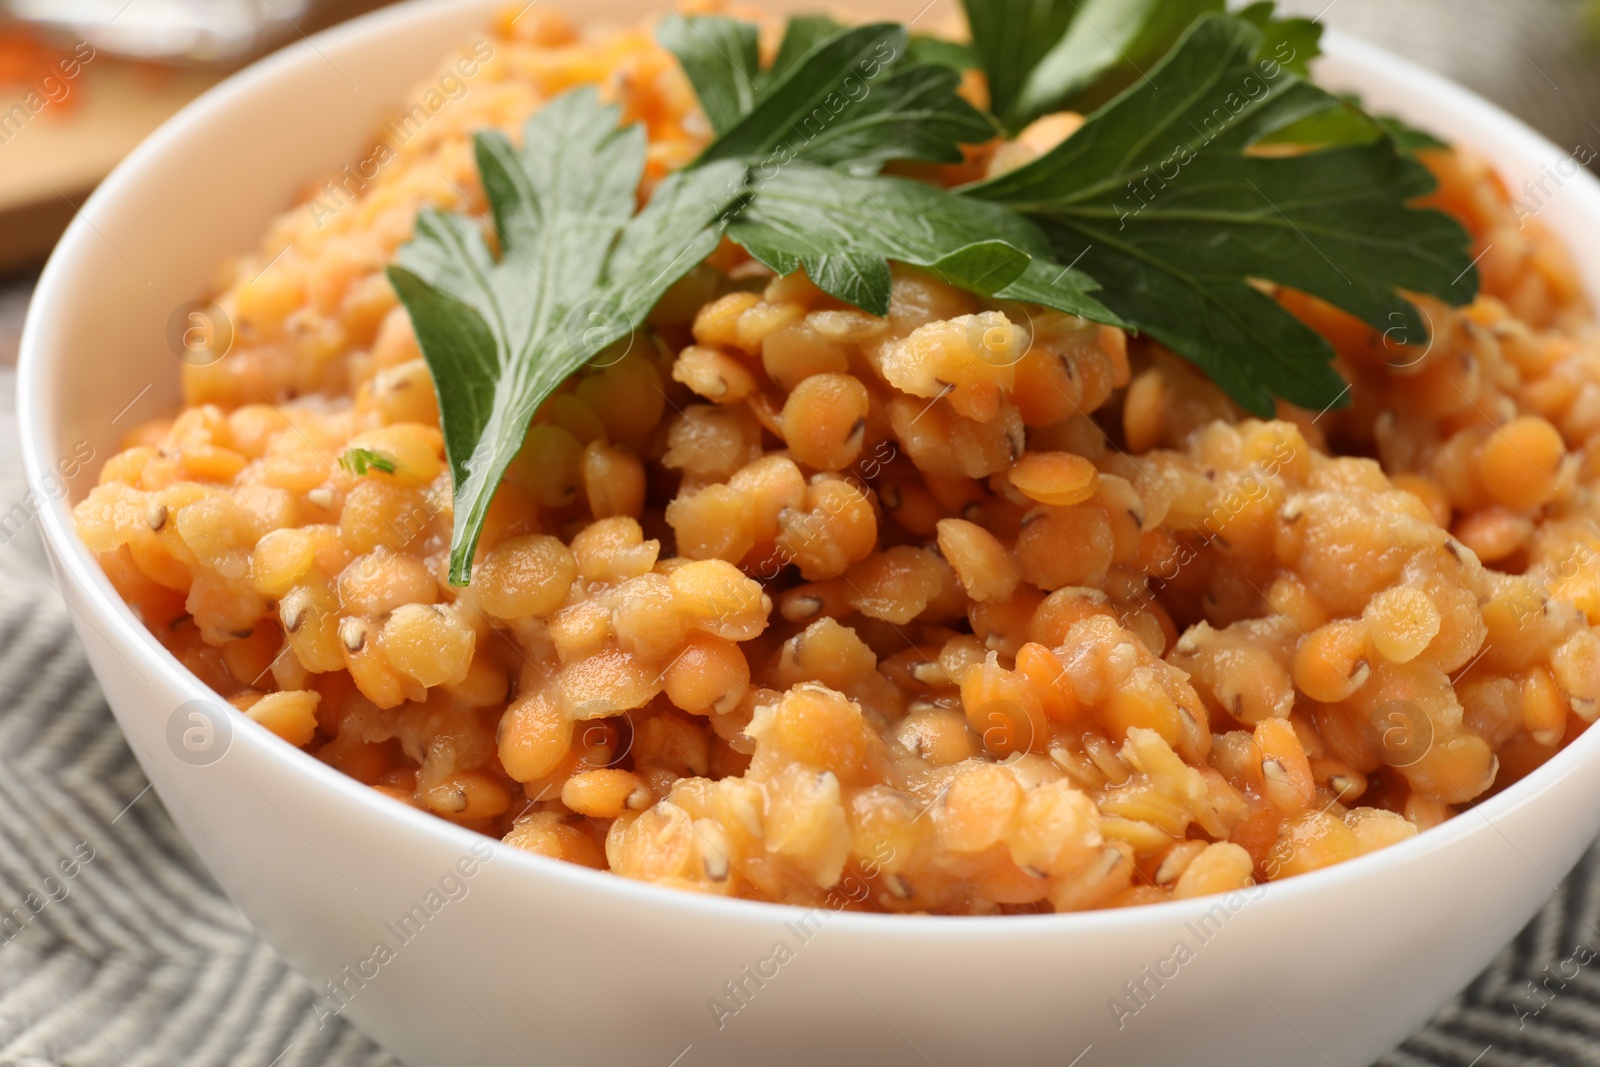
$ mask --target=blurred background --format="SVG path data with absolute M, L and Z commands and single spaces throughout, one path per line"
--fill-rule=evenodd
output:
M 33 279 L 56 239 L 100 179 L 138 142 L 177 109 L 238 66 L 320 29 L 383 5 L 388 0 L 0 0 L 0 368 L 14 363 L 21 320 Z M 1570 150 L 1582 143 L 1600 146 L 1600 0 L 1281 0 L 1280 7 L 1320 20 L 1441 71 L 1520 115 Z
M 171 114 L 232 71 L 259 56 L 333 24 L 384 5 L 387 0 L 0 0 L 0 368 L 14 365 L 23 314 L 33 281 L 54 243 L 91 191 L 118 161 Z M 0 377 L 0 420 L 10 423 L 9 379 Z

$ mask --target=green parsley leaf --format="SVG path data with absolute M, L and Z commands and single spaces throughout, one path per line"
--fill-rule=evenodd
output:
M 1145 74 L 1144 69 L 1163 55 L 1199 15 L 1224 9 L 1222 0 L 963 0 L 972 34 L 973 48 L 988 79 L 992 110 L 1006 128 L 1014 132 L 1044 114 L 1065 109 L 1090 110 Z
M 1335 106 L 1298 121 L 1263 139 L 1263 143 L 1296 145 L 1319 148 L 1373 143 L 1387 136 L 1402 150 L 1413 155 L 1421 151 L 1445 147 L 1444 143 L 1432 135 L 1407 124 L 1397 117 L 1371 114 L 1365 110 L 1356 96 L 1347 94 L 1338 97 Z
M 954 284 L 984 295 L 1036 302 L 1107 323 L 1124 323 L 1090 294 L 1096 284 L 1081 273 L 1050 261 L 1048 243 L 1038 229 L 1012 212 L 960 198 L 929 184 L 873 176 L 889 160 L 959 161 L 959 143 L 986 141 L 996 128 L 955 94 L 967 53 L 961 46 L 926 38 L 909 38 L 905 27 L 886 22 L 846 30 L 824 16 L 792 19 L 771 72 L 751 71 L 741 40 L 726 22 L 694 17 L 674 21 L 660 36 L 679 58 L 710 115 L 722 116 L 737 94 L 733 80 L 752 87 L 755 101 L 741 118 L 723 131 L 697 162 L 740 160 L 752 165 L 758 185 L 728 232 L 756 258 L 783 275 L 802 267 L 822 290 L 875 314 L 888 314 L 891 259 L 930 270 Z
M 828 39 L 844 31 L 844 25 L 825 15 L 795 16 L 788 23 L 772 68 L 765 74 L 769 80 L 778 80 L 790 74 L 810 51 Z
M 1387 136 L 1410 155 L 1423 150 L 1445 147 L 1437 138 L 1394 117 L 1369 113 L 1355 94 L 1341 94 L 1330 97 L 1327 109 L 1305 117 L 1261 139 L 1261 144 L 1281 144 L 1320 148 L 1373 143 Z M 1310 63 L 1321 54 L 1322 24 L 1306 18 L 1274 19 L 1275 5 L 1271 0 L 1262 0 L 1236 13 L 1262 30 L 1263 38 L 1255 59 L 1269 60 L 1304 78 L 1310 78 Z
M 760 68 L 757 26 L 722 16 L 693 15 L 664 21 L 657 30 L 658 40 L 679 59 L 716 133 L 720 134 L 754 107 L 755 99 L 766 87 L 790 74 L 813 48 L 847 29 L 829 16 L 796 16 L 789 21 L 774 62 L 768 71 Z M 912 35 L 899 62 L 902 67 L 941 66 L 960 72 L 977 67 L 976 58 L 965 44 L 925 35 Z
M 1372 115 L 1371 119 L 1404 151 L 1412 155 L 1423 151 L 1449 147 L 1446 143 L 1429 132 L 1410 125 L 1397 117 L 1388 115 Z
M 990 98 L 990 110 L 1015 132 L 1030 119 L 1018 120 L 1019 110 L 1016 105 L 1030 76 L 1044 58 L 1062 39 L 1078 16 L 1074 6 L 1061 0 L 963 0 L 972 39 L 972 47 L 986 76 Z
M 1262 40 L 1255 57 L 1258 61 L 1270 58 L 1292 73 L 1309 79 L 1311 62 L 1321 54 L 1322 24 L 1311 19 L 1293 17 L 1281 19 L 1275 18 L 1275 3 L 1271 0 L 1261 0 L 1237 12 L 1237 17 L 1249 22 L 1262 31 Z
M 1110 309 L 1199 366 L 1248 410 L 1268 417 L 1278 396 L 1314 410 L 1338 402 L 1346 385 L 1331 366 L 1332 347 L 1252 284 L 1252 279 L 1277 283 L 1317 295 L 1383 330 L 1402 329 L 1411 339 L 1428 336 L 1423 316 L 1399 291 L 1426 293 L 1460 306 L 1473 300 L 1477 284 L 1466 231 L 1446 215 L 1407 206 L 1435 186 L 1430 174 L 1388 140 L 1280 158 L 1245 154 L 1259 140 L 1338 101 L 1260 53 L 1264 32 L 1248 20 L 1212 14 L 1198 21 L 1148 78 L 1090 117 L 1078 132 L 1034 163 L 963 191 L 971 196 L 1017 209 L 1045 229 L 1058 260 L 1081 263 L 1104 287 L 1101 297 Z
M 935 65 L 948 67 L 959 72 L 976 69 L 979 65 L 977 56 L 969 45 L 929 35 L 911 35 L 904 63 L 911 65 Z
M 1003 207 L 959 196 L 925 183 L 891 177 L 857 177 L 795 162 L 770 177 L 756 176 L 752 198 L 728 227 L 728 235 L 772 270 L 784 275 L 803 267 L 815 285 L 839 299 L 877 315 L 888 314 L 890 295 L 889 259 L 925 268 L 966 289 L 998 298 L 1038 303 L 1107 324 L 1126 324 L 1094 296 L 1095 282 L 1080 272 L 1051 261 L 1049 244 L 1037 226 Z
M 351 448 L 341 455 L 339 462 L 341 466 L 354 477 L 364 477 L 371 469 L 392 474 L 397 470 L 394 460 L 384 453 L 363 448 Z
M 759 64 L 758 36 L 756 25 L 724 17 L 707 15 L 665 20 L 657 29 L 658 41 L 678 58 L 696 93 L 714 132 L 720 135 L 751 110 L 764 77 Z
M 875 174 L 889 161 L 960 162 L 961 144 L 986 142 L 996 133 L 992 123 L 956 93 L 961 74 L 945 65 L 907 62 L 908 33 L 899 23 L 876 23 L 840 31 L 824 17 L 792 20 L 772 71 L 763 76 L 754 66 L 755 29 L 726 19 L 699 16 L 665 22 L 658 35 L 684 66 L 718 135 L 696 164 L 734 159 L 773 168 L 797 159 L 858 174 Z
M 1331 97 L 1327 109 L 1295 122 L 1261 139 L 1261 144 L 1283 144 L 1318 148 L 1372 143 L 1388 135 L 1404 151 L 1411 154 L 1428 149 L 1446 147 L 1443 141 L 1392 116 L 1373 114 L 1365 110 L 1359 97 L 1351 93 Z M 1276 18 L 1273 0 L 1261 0 L 1236 13 L 1238 17 L 1251 22 L 1263 31 L 1263 40 L 1256 53 L 1256 60 L 1269 60 L 1302 77 L 1310 78 L 1310 63 L 1321 55 L 1322 24 L 1306 18 Z
M 635 216 L 636 192 L 645 164 L 645 136 L 640 126 L 618 127 L 619 113 L 586 87 L 547 102 L 527 123 L 520 152 L 498 131 L 478 133 L 475 143 L 477 162 L 502 249 L 498 262 L 476 222 L 426 209 L 388 276 L 410 315 L 438 392 L 446 451 L 453 475 L 455 502 L 450 581 L 466 585 L 488 506 L 540 403 L 585 361 L 634 330 L 668 287 L 709 255 L 720 240 L 723 213 L 744 194 L 744 171 L 738 164 L 720 164 L 669 177 L 658 186 L 647 206 Z

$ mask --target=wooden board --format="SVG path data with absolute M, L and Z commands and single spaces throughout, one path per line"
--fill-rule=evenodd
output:
M 0 275 L 40 263 L 84 199 L 124 155 L 172 114 L 229 73 L 225 68 L 163 67 L 121 60 L 102 50 L 75 78 L 65 81 L 70 93 L 61 104 L 47 104 L 13 136 L 10 129 L 0 125 Z M 391 0 L 318 0 L 294 23 L 268 28 L 260 43 L 264 49 L 292 43 L 327 26 L 384 5 Z M 29 75 L 22 83 L 0 83 L 0 120 L 24 99 L 35 78 Z M 74 41 L 69 34 L 53 41 L 63 54 L 72 50 Z
M 87 195 L 129 150 L 181 107 L 221 78 L 220 72 L 193 70 L 157 70 L 101 56 L 86 65 L 70 84 L 69 108 L 49 103 L 0 146 L 0 272 L 16 269 L 41 260 Z M 23 86 L 7 85 L 0 90 L 0 114 L 10 111 L 27 93 Z

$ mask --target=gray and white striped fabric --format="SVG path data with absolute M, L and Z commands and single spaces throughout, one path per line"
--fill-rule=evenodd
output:
M 182 840 L 143 777 L 103 701 L 29 530 L 0 549 L 0 1067 L 298 1067 L 378 1067 L 396 1062 L 341 1021 L 319 1030 L 309 989 L 256 935 L 220 892 Z M 1600 852 L 1592 852 L 1539 916 L 1463 994 L 1382 1063 L 1383 1067 L 1600 1066 Z M 1432 65 L 1498 100 L 1566 144 L 1600 137 L 1589 123 L 1600 102 L 1600 65 L 1577 51 L 1571 0 L 1290 0 L 1285 6 L 1324 18 Z M 0 366 L 0 513 L 24 495 L 12 424 L 12 374 Z M 0 365 L 11 359 L 25 285 L 0 286 Z

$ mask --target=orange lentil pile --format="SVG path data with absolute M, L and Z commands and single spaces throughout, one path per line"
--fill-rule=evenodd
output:
M 491 31 L 492 59 L 336 213 L 292 209 L 223 279 L 216 299 L 237 332 L 232 352 L 213 365 L 183 367 L 184 410 L 137 430 L 75 512 L 81 536 L 162 644 L 239 710 L 315 757 L 397 799 L 520 848 L 664 885 L 764 900 L 816 905 L 852 878 L 851 909 L 958 914 L 1094 909 L 1192 897 L 1306 872 L 1407 839 L 1534 770 L 1600 714 L 1600 339 L 1561 243 L 1515 213 L 1496 176 L 1466 153 L 1428 152 L 1441 206 L 1468 224 L 1482 254 L 1483 296 L 1463 310 L 1424 301 L 1434 337 L 1410 345 L 1293 292 L 1279 299 L 1333 341 L 1352 390 L 1348 408 L 1250 420 L 1200 374 L 1152 342 L 1037 308 L 988 302 L 897 266 L 890 315 L 880 319 L 829 299 L 801 276 L 773 278 L 729 244 L 667 294 L 644 329 L 583 370 L 542 407 L 491 510 L 469 588 L 446 583 L 452 495 L 430 374 L 383 271 L 423 205 L 484 216 L 468 135 L 485 124 L 516 130 L 543 99 L 589 82 L 649 131 L 652 178 L 691 159 L 709 133 L 681 71 L 644 28 L 584 36 L 538 8 Z M 1015 143 L 977 151 L 967 171 L 1021 162 L 1076 126 L 1059 116 Z M 339 460 L 353 448 L 388 460 L 356 477 Z

